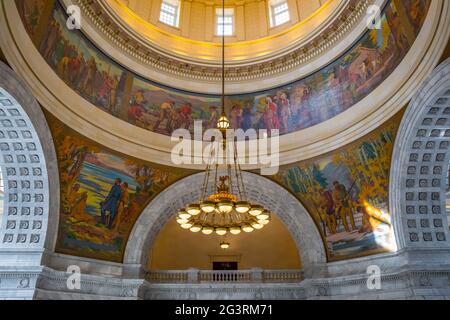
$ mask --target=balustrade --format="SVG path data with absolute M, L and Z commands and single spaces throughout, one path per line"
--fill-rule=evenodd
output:
M 149 271 L 146 276 L 147 280 L 152 283 L 253 283 L 262 283 L 266 282 L 271 283 L 285 283 L 289 282 L 293 283 L 303 281 L 303 274 L 301 270 L 267 270 L 259 269 L 224 271 L 190 269 L 188 270 L 165 270 Z

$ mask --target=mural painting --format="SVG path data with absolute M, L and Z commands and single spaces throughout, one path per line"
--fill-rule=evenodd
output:
M 189 95 L 179 91 L 174 90 L 170 91 L 154 85 L 142 79 L 135 78 L 133 83 L 131 103 L 128 108 L 128 121 L 131 123 L 154 132 L 169 135 L 176 129 L 181 128 L 193 131 L 193 119 L 198 120 L 202 118 L 205 128 L 210 128 L 215 127 L 220 114 L 220 99 L 216 97 L 206 97 L 199 95 Z
M 364 98 L 377 87 L 395 70 L 412 46 L 420 30 L 428 11 L 430 0 L 392 0 L 387 3 L 381 16 L 381 29 L 368 30 L 350 49 L 335 61 L 307 77 L 288 85 L 271 90 L 243 95 L 231 95 L 226 97 L 226 107 L 233 128 L 278 129 L 282 135 L 310 127 L 328 120 L 345 111 Z M 212 126 L 215 122 L 220 104 L 219 96 L 195 94 L 162 86 L 140 77 L 116 63 L 100 51 L 79 31 L 66 29 L 65 24 L 67 17 L 62 5 L 56 0 L 50 21 L 43 21 L 46 25 L 39 47 L 41 53 L 48 63 L 67 84 L 94 105 L 115 116 L 145 129 L 169 136 L 176 128 L 193 128 L 193 120 L 202 120 L 205 128 Z M 30 15 L 24 0 L 16 0 L 26 25 L 35 25 L 40 12 Z M 46 2 L 42 0 L 32 0 L 39 5 Z
M 43 10 L 46 3 L 42 0 L 29 0 L 25 1 L 16 1 L 18 7 L 20 16 L 29 35 L 33 38 L 35 35 L 40 24 L 42 15 L 43 15 Z
M 130 158 L 109 150 L 92 142 L 76 133 L 51 116 L 47 115 L 54 139 L 59 164 L 61 196 L 61 207 L 58 238 L 56 252 L 118 262 L 122 261 L 127 239 L 137 218 L 150 201 L 161 191 L 175 181 L 187 175 L 189 171 L 160 166 Z
M 40 52 L 49 65 L 53 68 L 59 77 L 68 85 L 87 100 L 101 109 L 114 115 L 118 115 L 118 107 L 122 104 L 123 92 L 127 76 L 125 70 L 108 58 L 97 49 L 87 40 L 72 30 L 67 29 L 66 25 L 67 17 L 61 8 L 57 5 L 57 9 L 53 11 L 52 18 L 45 34 L 42 39 L 40 46 Z
M 129 158 L 109 150 L 78 135 L 48 115 L 57 148 L 60 172 L 62 205 L 57 252 L 120 262 L 123 256 L 127 238 L 138 216 L 155 195 L 175 181 L 190 173 Z M 393 72 L 410 49 L 422 27 L 431 0 L 390 0 L 381 15 L 381 29 L 369 30 L 342 56 L 324 68 L 299 81 L 276 89 L 250 94 L 227 96 L 226 105 L 232 128 L 278 129 L 285 134 L 310 127 L 332 118 L 346 110 L 369 94 Z M 400 119 L 397 115 L 389 122 L 357 142 L 330 154 L 283 168 L 274 179 L 298 197 L 314 219 L 322 234 L 330 261 L 357 257 L 392 250 L 395 245 L 391 227 L 388 200 L 389 170 L 393 143 Z M 135 125 L 160 134 L 169 135 L 177 128 L 192 129 L 194 120 L 202 120 L 205 128 L 213 127 L 217 121 L 220 101 L 218 96 L 191 93 L 162 86 L 134 74 L 101 52 L 79 31 L 70 31 L 65 28 L 66 13 L 59 1 L 52 3 L 41 0 L 26 1 L 16 0 L 21 16 L 30 35 L 41 26 L 46 25 L 38 46 L 43 57 L 61 79 L 69 86 L 94 105 L 111 114 Z M 41 7 L 52 4 L 50 19 L 40 19 Z
M 290 190 L 303 204 L 315 221 L 325 241 L 329 261 L 353 258 L 381 252 L 394 251 L 395 245 L 388 204 L 389 174 L 393 145 L 401 118 L 402 111 L 391 120 L 380 128 L 356 142 L 337 151 L 281 169 L 275 180 Z

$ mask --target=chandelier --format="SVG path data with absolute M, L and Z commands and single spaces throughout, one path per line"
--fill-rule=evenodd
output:
M 261 229 L 270 222 L 271 214 L 261 205 L 248 202 L 242 176 L 242 172 L 237 155 L 237 144 L 233 141 L 232 145 L 233 151 L 233 160 L 232 164 L 226 164 L 225 169 L 219 167 L 219 152 L 214 152 L 214 148 L 211 147 L 211 151 L 205 173 L 202 189 L 202 194 L 198 203 L 193 203 L 180 210 L 177 216 L 177 222 L 182 228 L 195 233 L 201 233 L 209 235 L 214 233 L 221 236 L 229 233 L 236 235 L 242 232 L 249 233 Z M 222 106 L 222 112 L 217 124 L 217 128 L 222 134 L 222 146 L 223 154 L 226 158 L 227 152 L 227 131 L 230 126 L 230 122 L 227 117 L 225 111 L 225 50 L 224 19 L 222 19 L 222 92 L 221 100 Z M 207 196 L 210 184 L 211 183 L 215 191 L 212 195 Z M 222 18 L 225 14 L 224 0 L 222 2 Z M 218 174 L 226 171 L 226 174 Z

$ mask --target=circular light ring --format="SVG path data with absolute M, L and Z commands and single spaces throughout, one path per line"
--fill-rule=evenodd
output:
M 206 235 L 209 235 L 213 233 L 214 232 L 214 228 L 212 227 L 203 227 L 202 229 L 202 233 Z
M 182 210 L 178 213 L 178 217 L 179 219 L 188 220 L 191 218 L 191 215 L 184 210 Z
M 216 228 L 215 230 L 216 234 L 221 236 L 225 235 L 228 231 L 227 228 Z
M 240 227 L 231 227 L 229 230 L 231 234 L 236 235 L 240 234 L 242 230 L 241 229 Z
M 200 207 L 202 211 L 206 213 L 210 213 L 214 211 L 216 209 L 215 207 L 215 203 L 211 201 L 207 200 L 200 202 Z
M 202 226 L 198 225 L 193 225 L 190 229 L 191 232 L 196 233 L 202 230 Z
M 185 229 L 189 229 L 194 225 L 191 223 L 185 223 L 187 224 L 183 224 L 182 223 L 181 228 Z
M 259 230 L 263 228 L 264 226 L 265 225 L 261 224 L 255 222 L 251 225 L 255 230 Z
M 229 213 L 233 210 L 234 204 L 232 201 L 228 200 L 224 199 L 226 200 L 222 200 L 217 203 L 216 208 L 217 208 L 219 212 L 224 213 Z
M 252 205 L 249 211 L 250 215 L 254 216 L 258 216 L 264 212 L 264 208 L 262 206 L 258 205 Z
M 257 216 L 257 220 L 268 220 L 270 218 L 270 214 L 266 209 L 264 212 Z
M 194 216 L 195 216 L 201 213 L 202 210 L 201 209 L 199 204 L 189 204 L 186 208 L 186 212 L 191 215 Z
M 181 218 L 177 219 L 177 223 L 181 225 L 183 224 L 187 224 L 189 221 L 190 220 L 183 219 L 179 219 Z
M 235 210 L 240 213 L 244 214 L 246 213 L 251 209 L 251 205 L 246 201 L 237 201 L 235 205 Z

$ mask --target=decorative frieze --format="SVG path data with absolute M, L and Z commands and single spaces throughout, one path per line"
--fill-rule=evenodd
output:
M 319 34 L 315 36 L 313 41 L 308 41 L 288 52 L 271 58 L 270 62 L 265 61 L 226 68 L 226 82 L 233 82 L 246 81 L 268 77 L 272 77 L 278 74 L 282 74 L 306 64 L 320 56 L 331 49 L 351 31 L 352 31 L 359 22 L 366 17 L 366 12 L 369 5 L 373 4 L 373 0 L 351 0 L 335 19 Z M 97 28 L 116 46 L 130 56 L 136 59 L 155 71 L 166 73 L 180 77 L 203 81 L 220 81 L 221 70 L 219 66 L 211 65 L 206 65 L 206 61 L 201 63 L 181 59 L 170 52 L 161 53 L 150 46 L 142 45 L 143 41 L 129 36 L 117 20 L 105 11 L 100 2 L 85 0 L 73 0 L 75 4 L 79 5 L 83 13 L 90 21 Z

